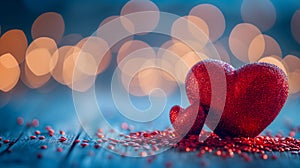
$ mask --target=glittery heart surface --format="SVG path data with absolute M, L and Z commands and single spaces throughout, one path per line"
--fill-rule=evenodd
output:
M 199 135 L 201 131 L 205 121 L 206 115 L 206 111 L 204 107 L 199 104 L 199 102 L 194 102 L 194 103 L 185 109 L 177 105 L 173 106 L 170 111 L 170 120 L 175 130 L 180 136 L 193 135 Z
M 248 64 L 236 70 L 230 65 L 220 61 L 212 60 L 208 60 L 197 63 L 189 72 L 186 79 L 186 90 L 188 98 L 191 104 L 199 101 L 204 105 L 210 107 L 210 115 L 220 116 L 218 121 L 207 121 L 207 125 L 217 134 L 222 137 L 255 137 L 260 133 L 276 118 L 283 106 L 288 96 L 288 86 L 287 77 L 281 69 L 274 65 L 266 63 L 258 63 Z M 214 129 L 214 122 L 216 126 Z M 212 93 L 212 87 L 214 90 Z

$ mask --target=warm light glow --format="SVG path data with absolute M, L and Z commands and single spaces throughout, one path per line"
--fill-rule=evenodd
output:
M 23 31 L 21 30 L 16 29 L 8 31 L 7 32 L 3 34 L 0 40 L 0 55 L 7 54 L 5 53 L 10 53 L 15 57 L 19 64 L 20 64 L 24 61 L 26 49 L 28 44 L 27 39 Z
M 288 79 L 289 83 L 289 93 L 292 94 L 298 93 L 300 90 L 300 69 L 297 70 L 289 73 Z
M 17 61 L 14 56 L 9 53 L 0 56 L 0 90 L 4 92 L 8 92 L 15 87 L 19 79 L 20 73 L 20 69 Z
M 120 29 L 124 29 L 123 31 L 125 31 L 129 32 L 134 33 L 134 26 L 132 22 L 128 19 L 126 17 L 118 16 L 111 16 L 109 17 L 108 17 L 101 22 L 99 26 L 99 30 L 100 29 L 102 28 L 100 27 L 106 24 L 112 24 L 115 26 L 113 27 L 118 27 L 118 29 L 119 32 L 123 30 L 119 30 Z M 129 36 L 129 37 L 122 39 L 112 46 L 110 49 L 113 53 L 118 53 L 119 50 L 122 45 L 128 41 L 133 40 L 133 36 Z M 99 35 L 98 31 L 97 30 L 96 34 Z
M 276 59 L 276 56 L 272 57 L 273 56 L 267 56 L 269 57 L 265 57 L 259 60 L 258 62 L 264 62 L 276 65 L 277 66 L 281 69 L 282 69 L 283 72 L 287 75 L 288 75 L 287 71 L 285 67 L 281 61 L 280 59 L 279 61 L 278 56 Z
M 246 23 L 242 23 L 237 25 L 236 25 L 231 32 L 229 38 L 229 45 L 230 49 L 234 56 L 235 56 L 240 60 L 246 63 L 249 63 L 250 61 L 248 56 L 248 52 L 250 44 L 251 44 L 252 40 L 260 34 L 261 34 L 260 30 L 258 28 L 251 24 Z
M 176 78 L 179 82 L 184 83 L 185 83 L 185 79 L 187 74 L 192 67 L 197 63 L 200 61 L 207 59 L 209 59 L 205 54 L 201 53 L 197 53 L 193 51 L 190 51 L 179 59 L 175 65 L 175 70 Z
M 216 49 L 222 61 L 229 63 L 230 63 L 230 57 L 227 51 L 223 45 L 221 43 L 217 42 L 214 44 L 214 46 Z M 210 55 L 209 53 L 205 54 L 209 57 L 211 57 L 208 55 Z
M 63 68 L 65 59 L 70 55 L 71 55 L 74 53 L 78 53 L 80 52 L 80 48 L 75 46 L 62 46 L 64 47 L 60 47 L 53 55 L 50 64 L 50 66 L 56 65 L 54 69 L 53 69 L 51 73 L 52 73 L 53 78 L 58 82 L 65 85 L 69 84 L 70 83 L 65 83 L 63 75 Z
M 209 29 L 209 38 L 211 41 L 215 41 L 221 37 L 224 32 L 225 28 L 225 19 L 223 14 L 220 9 L 217 8 L 217 7 L 210 4 L 202 4 L 192 8 L 189 14 L 190 15 L 196 16 L 199 17 L 204 20 L 207 25 Z
M 270 36 L 262 34 L 260 34 L 254 38 L 251 42 L 249 46 L 248 52 L 249 60 L 250 62 L 254 62 L 258 60 L 259 58 L 267 56 L 276 55 L 280 57 L 282 56 L 282 52 L 280 47 L 276 40 Z
M 45 75 L 49 73 L 50 73 L 53 68 L 51 66 L 50 68 L 51 55 L 49 51 L 47 49 L 43 48 L 39 48 L 34 50 L 33 50 L 26 55 L 26 63 L 28 67 L 34 75 L 39 76 Z
M 159 21 L 160 15 L 158 7 L 152 2 L 148 0 L 143 1 L 137 0 L 131 0 L 124 5 L 121 11 L 120 15 L 131 21 L 131 22 L 134 26 L 134 32 L 132 32 L 132 29 L 128 29 L 126 25 L 127 25 L 126 22 L 124 27 L 130 32 L 134 34 L 138 32 L 143 33 L 151 32 L 157 25 Z M 121 18 L 122 24 L 124 18 Z
M 92 37 L 88 37 L 81 40 L 76 46 L 80 48 L 82 52 L 88 53 L 82 55 L 83 57 L 86 56 L 90 58 L 81 58 L 81 55 L 79 59 L 86 62 L 88 59 L 89 61 L 87 62 L 95 62 L 89 65 L 90 67 L 91 65 L 90 69 L 84 72 L 91 75 L 91 73 L 95 74 L 96 73 L 89 70 L 94 69 L 99 69 L 95 72 L 99 74 L 105 70 L 107 69 L 107 68 L 110 64 L 111 58 L 112 56 L 108 45 L 107 42 L 102 39 L 102 38 L 94 36 L 90 36 Z M 92 66 L 96 66 L 97 67 L 92 67 Z M 80 65 L 83 66 L 83 64 Z M 84 69 L 83 67 L 82 70 Z
M 264 1 L 258 0 L 243 0 L 241 8 L 241 15 L 244 22 L 250 23 L 256 25 L 261 31 L 265 31 L 271 28 L 274 24 L 276 20 L 276 11 L 274 6 L 270 0 L 262 0 Z
M 200 19 L 194 19 L 197 17 L 181 17 L 174 21 L 171 30 L 171 36 L 174 38 L 179 40 L 195 50 L 201 50 L 208 42 L 208 38 L 207 33 L 208 35 L 208 30 L 205 25 L 204 21 Z
M 297 10 L 294 14 L 291 20 L 291 32 L 295 40 L 300 44 L 300 10 Z
M 65 27 L 64 21 L 61 15 L 57 13 L 53 12 L 46 12 L 48 13 L 44 13 L 37 18 L 34 22 L 32 26 L 31 33 L 33 39 L 35 39 L 41 37 L 49 37 L 55 40 L 57 44 L 58 43 L 59 43 L 64 33 Z
M 197 35 L 197 33 L 199 30 L 200 29 L 208 38 L 209 36 L 209 29 L 207 23 L 202 19 L 196 16 L 191 15 L 184 17 L 188 20 L 188 24 L 187 26 L 190 32 L 193 34 Z
M 51 74 L 49 73 L 45 75 L 41 76 L 37 76 L 33 74 L 27 65 L 28 64 L 23 64 L 21 70 L 22 68 L 21 78 L 22 82 L 27 86 L 33 89 L 42 87 L 44 85 L 48 82 L 51 77 Z
M 127 56 L 131 54 L 131 53 L 140 49 L 151 47 L 148 44 L 142 41 L 138 40 L 132 40 L 125 42 L 120 48 L 120 49 L 117 56 L 117 62 L 118 64 Z M 140 57 L 143 57 L 143 55 L 140 55 Z
M 31 43 L 28 47 L 26 51 L 27 54 L 36 49 L 43 48 L 48 50 L 50 54 L 55 54 L 53 53 L 57 50 L 57 46 L 54 40 L 48 37 L 41 37 L 39 38 L 38 38 L 31 42 Z
M 293 72 L 300 69 L 300 58 L 296 57 L 298 56 L 292 55 L 288 55 L 284 57 L 283 60 L 283 64 L 287 67 L 287 71 L 290 73 L 291 72 Z

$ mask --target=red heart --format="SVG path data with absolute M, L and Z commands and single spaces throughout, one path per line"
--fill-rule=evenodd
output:
M 221 116 L 219 121 L 207 121 L 207 124 L 212 130 L 214 122 L 218 122 L 214 131 L 217 134 L 222 137 L 255 137 L 260 133 L 276 118 L 283 106 L 288 96 L 288 86 L 287 77 L 281 69 L 274 65 L 266 63 L 255 63 L 246 65 L 236 70 L 230 65 L 224 62 L 213 60 L 208 60 L 197 63 L 188 74 L 186 80 L 186 90 L 188 98 L 191 104 L 200 100 L 201 103 L 211 108 L 209 112 L 211 116 Z M 214 97 L 214 103 L 210 100 Z M 212 97 L 212 86 L 214 90 Z
M 170 120 L 175 130 L 179 135 L 183 137 L 187 135 L 199 135 L 201 131 L 205 121 L 206 116 L 205 109 L 203 106 L 201 106 L 197 101 L 190 106 L 185 109 L 177 105 L 173 106 L 170 111 Z

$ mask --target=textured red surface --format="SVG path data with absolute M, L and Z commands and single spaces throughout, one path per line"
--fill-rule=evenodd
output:
M 201 131 L 205 121 L 206 115 L 204 107 L 202 106 L 197 102 L 196 102 L 191 105 L 185 109 L 184 109 L 177 105 L 172 107 L 170 111 L 170 119 L 173 126 L 175 130 L 178 134 L 182 136 L 189 135 L 199 135 Z
M 246 65 L 236 70 L 230 65 L 220 61 L 209 60 L 200 62 L 193 67 L 187 76 L 186 81 L 186 89 L 187 95 L 191 104 L 200 100 L 201 103 L 211 108 L 209 112 L 216 116 L 221 115 L 220 120 L 214 130 L 215 133 L 222 137 L 230 136 L 231 137 L 255 137 L 260 133 L 276 118 L 283 106 L 288 96 L 288 84 L 287 77 L 281 69 L 274 65 L 266 63 L 255 63 Z M 214 121 L 207 121 L 207 125 L 212 129 Z M 216 100 L 212 105 L 211 101 L 212 97 Z M 213 92 L 215 96 L 212 96 L 212 90 L 211 88 L 215 88 Z M 225 107 L 223 103 L 221 103 L 225 101 Z

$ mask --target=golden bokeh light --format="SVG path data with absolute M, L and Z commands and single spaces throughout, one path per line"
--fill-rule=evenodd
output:
M 55 41 L 52 39 L 48 37 L 42 37 L 38 38 L 32 41 L 28 47 L 26 51 L 26 55 L 27 54 L 36 49 L 43 48 L 48 50 L 50 54 L 54 54 L 54 53 L 57 49 L 57 45 Z
M 197 17 L 181 17 L 175 20 L 172 25 L 171 32 L 171 36 L 174 38 L 179 40 L 195 50 L 201 50 L 207 44 L 209 40 L 207 34 L 205 34 L 205 30 L 208 34 L 208 30 L 205 25 L 204 27 L 205 23 L 203 20 L 199 19 L 194 19 Z
M 55 40 L 57 44 L 59 43 L 63 36 L 65 28 L 65 24 L 63 19 L 61 15 L 57 13 L 53 12 L 47 12 L 42 14 L 34 21 L 34 22 L 32 25 L 31 34 L 33 39 L 35 39 L 41 37 L 49 37 Z
M 204 20 L 207 25 L 209 29 L 209 38 L 211 41 L 215 41 L 220 38 L 223 34 L 225 29 L 226 24 L 225 23 L 225 19 L 223 14 L 220 9 L 219 10 L 216 6 L 209 4 L 201 4 L 192 8 L 189 14 L 190 15 L 196 16 Z
M 188 23 L 187 27 L 191 33 L 197 35 L 197 31 L 199 31 L 199 28 L 208 38 L 209 36 L 209 29 L 207 24 L 204 20 L 199 17 L 191 15 L 187 16 L 184 17 L 188 20 Z
M 265 1 L 257 0 L 243 0 L 241 8 L 241 15 L 244 22 L 253 24 L 257 26 L 261 31 L 265 31 L 271 28 L 275 24 L 276 18 L 276 12 L 275 8 L 273 4 L 270 0 L 263 0 Z M 259 3 L 259 8 L 258 6 Z
M 290 72 L 288 76 L 289 86 L 289 94 L 294 94 L 299 92 L 300 90 L 300 69 L 295 70 L 297 71 Z
M 120 18 L 122 23 L 124 22 L 124 18 L 128 19 L 134 26 L 134 32 L 132 32 L 132 29 L 128 29 L 126 25 L 128 23 L 124 23 L 125 25 L 124 27 L 130 32 L 133 34 L 137 33 L 141 33 L 143 34 L 149 32 L 151 32 L 157 25 L 159 21 L 160 17 L 160 15 L 158 7 L 154 3 L 149 0 L 142 1 L 138 0 L 131 0 L 124 5 L 121 11 L 120 16 L 125 16 Z
M 284 57 L 282 61 L 285 66 L 287 67 L 287 71 L 289 72 L 293 72 L 299 69 L 300 69 L 300 58 L 296 57 L 298 56 L 292 55 L 288 55 Z
M 262 34 L 260 34 L 254 38 L 251 42 L 249 46 L 248 51 L 249 60 L 250 62 L 254 62 L 258 60 L 260 58 L 267 56 L 276 55 L 280 57 L 282 56 L 282 52 L 280 47 L 276 40 L 270 36 Z
M 40 48 L 33 50 L 26 55 L 26 63 L 28 67 L 33 74 L 37 76 L 42 76 L 47 74 L 50 73 L 53 68 L 50 63 L 51 61 L 51 54 L 47 49 L 43 48 Z
M 189 52 L 194 51 L 189 46 L 184 43 L 177 40 L 172 40 L 165 42 L 160 48 L 157 52 L 158 52 L 158 56 L 163 56 L 165 54 L 172 53 L 178 56 L 178 57 L 182 57 L 183 56 Z M 168 53 L 164 53 L 166 52 L 167 49 L 168 51 Z
M 169 95 L 174 92 L 174 91 L 176 87 L 177 86 L 175 81 L 169 74 L 158 68 L 147 68 L 138 73 L 138 76 L 139 84 L 142 90 L 146 95 L 150 95 L 153 90 L 157 88 L 162 89 L 166 95 Z
M 118 27 L 118 29 L 125 29 L 122 31 L 131 32 L 129 33 L 134 33 L 134 26 L 132 22 L 128 19 L 125 17 L 113 15 L 113 16 L 108 17 L 106 18 L 100 23 L 99 28 L 100 30 L 102 26 L 106 24 L 110 24 L 114 26 L 114 27 Z M 115 44 L 110 48 L 111 52 L 116 53 L 118 53 L 119 50 L 122 45 L 128 41 L 133 40 L 133 36 L 130 36 L 123 39 L 122 39 Z M 101 36 L 97 30 L 96 34 L 99 36 Z M 118 30 L 119 32 L 122 30 Z
M 197 63 L 200 61 L 210 58 L 205 55 L 205 54 L 197 52 L 197 53 L 193 51 L 190 51 L 179 59 L 176 63 L 174 68 L 175 70 L 176 78 L 179 82 L 184 83 L 185 83 L 185 80 L 186 76 L 191 68 Z
M 291 21 L 291 32 L 295 40 L 300 44 L 300 9 L 296 11 L 293 15 Z
M 229 38 L 229 47 L 233 55 L 243 62 L 248 63 L 250 62 L 248 55 L 249 46 L 254 38 L 261 34 L 260 30 L 255 26 L 251 24 L 247 23 L 242 23 L 237 25 L 236 25 L 231 32 Z
M 214 45 L 214 46 L 216 49 L 218 53 L 221 60 L 225 62 L 230 63 L 230 57 L 227 51 L 223 45 L 219 42 L 216 42 Z M 210 57 L 210 53 L 204 53 L 209 57 Z
M 30 88 L 34 89 L 39 88 L 46 84 L 49 80 L 51 78 L 51 74 L 49 73 L 45 75 L 41 76 L 36 76 L 30 69 L 27 65 L 28 64 L 22 64 L 21 69 L 21 79 L 24 84 Z
M 13 55 L 9 53 L 8 53 L 1 56 L 0 57 L 0 90 L 4 92 L 8 92 L 15 87 L 19 79 L 20 73 L 20 69 L 19 65 L 17 61 Z
M 120 63 L 125 57 L 138 50 L 145 48 L 149 48 L 150 46 L 146 43 L 142 41 L 138 40 L 132 40 L 125 42 L 120 48 L 120 49 L 117 56 L 117 63 L 120 64 Z M 140 55 L 140 57 L 142 57 L 145 55 Z M 154 53 L 155 52 L 150 52 L 153 53 Z M 151 54 L 153 55 L 155 54 Z
M 63 74 L 64 62 L 66 58 L 74 53 L 78 53 L 81 51 L 79 47 L 73 46 L 65 46 L 61 47 L 54 53 L 50 62 L 50 66 L 56 65 L 55 66 L 51 73 L 54 79 L 58 82 L 64 85 L 70 84 L 71 83 L 66 83 L 64 79 Z
M 173 93 L 177 86 L 176 81 L 173 76 L 169 74 L 168 70 L 162 67 L 157 63 L 162 60 L 153 58 L 151 59 L 140 58 L 139 57 L 132 59 L 128 60 L 126 63 L 122 62 L 122 68 L 126 73 L 121 72 L 121 79 L 123 86 L 131 95 L 138 96 L 145 96 L 150 95 L 153 89 L 162 89 L 166 95 Z
M 280 57 L 276 56 L 267 56 L 269 57 L 265 57 L 261 58 L 258 62 L 264 62 L 276 65 L 278 67 L 287 75 L 288 75 L 287 71 L 284 65 L 280 59 Z
M 112 56 L 111 53 L 110 49 L 106 41 L 105 42 L 102 38 L 94 36 L 93 36 L 82 39 L 80 42 L 78 42 L 76 46 L 80 48 L 83 52 L 87 53 L 88 54 L 83 54 L 83 56 L 92 56 L 93 58 L 94 59 L 88 58 L 91 62 L 92 59 L 96 63 L 91 64 L 90 66 L 94 65 L 98 67 L 92 67 L 93 70 L 93 68 L 97 69 L 97 74 L 99 74 L 106 70 L 107 68 L 110 64 Z
M 26 37 L 23 31 L 22 30 L 14 29 L 15 30 L 6 31 L 8 32 L 4 33 L 0 39 L 0 55 L 7 54 L 5 53 L 10 53 L 15 57 L 19 64 L 20 64 L 24 61 L 26 49 L 27 49 L 28 42 Z

